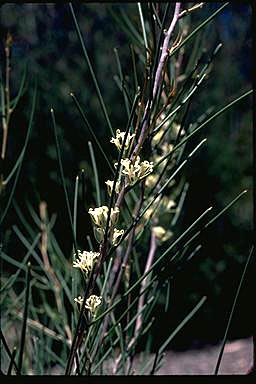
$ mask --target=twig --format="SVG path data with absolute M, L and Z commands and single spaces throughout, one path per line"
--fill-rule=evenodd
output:
M 127 248 L 122 264 L 121 263 L 121 258 L 118 267 L 119 268 L 119 272 L 113 289 L 111 298 L 109 304 L 109 306 L 111 306 L 115 297 L 117 292 L 120 285 L 122 276 L 128 262 L 129 256 L 132 250 L 133 243 L 135 234 L 135 229 L 136 227 L 134 226 L 131 231 L 129 235 L 128 244 Z M 108 325 L 109 315 L 107 315 L 104 320 L 103 326 L 102 333 L 97 346 L 96 350 L 97 352 L 98 345 L 100 345 L 104 338 L 105 337 Z M 141 197 L 137 208 L 136 211 L 135 217 L 138 217 L 141 208 L 143 203 L 144 189 L 142 186 L 141 193 Z
M 161 83 L 161 75 L 164 64 L 168 55 L 168 48 L 170 39 L 173 32 L 178 19 L 181 3 L 177 2 L 175 8 L 173 19 L 167 32 L 163 44 L 162 48 L 162 52 L 160 58 L 156 72 L 153 89 L 152 95 L 152 99 L 151 104 L 148 100 L 142 121 L 142 125 L 141 132 L 137 144 L 134 149 L 132 156 L 134 158 L 140 149 L 145 139 L 147 131 L 148 119 L 149 119 L 152 103 L 156 96 L 158 90 Z
M 173 19 L 167 32 L 163 43 L 162 52 L 157 69 L 154 83 L 153 92 L 153 98 L 155 97 L 160 83 L 160 78 L 163 67 L 163 66 L 168 55 L 168 48 L 170 39 L 173 32 L 176 24 L 178 20 L 180 11 L 181 3 L 177 2 L 175 6 L 175 9 Z
M 150 247 L 144 272 L 144 275 L 148 271 L 152 264 L 156 250 L 156 237 L 153 231 L 151 231 L 151 234 Z M 142 323 L 142 314 L 140 314 L 137 318 L 135 327 L 134 336 L 136 338 L 141 327 Z M 144 304 L 145 298 L 145 294 L 141 295 L 139 299 L 137 312 L 139 313 Z M 142 279 L 140 291 L 141 293 L 146 287 L 148 279 L 148 275 L 143 281 Z
M 247 270 L 250 262 L 254 254 L 255 249 L 253 245 L 250 252 L 250 253 L 245 265 L 236 293 L 232 306 L 228 320 L 223 339 L 220 351 L 215 369 L 214 374 L 217 375 L 218 373 L 222 358 L 224 351 L 225 345 L 227 338 L 228 332 L 230 327 L 234 312 L 241 289 L 242 285 L 244 281 Z
M 10 105 L 10 50 L 12 43 L 12 36 L 8 33 L 7 35 L 5 47 L 6 62 L 5 81 L 5 90 L 4 94 L 5 100 L 5 111 L 3 111 L 3 113 L 5 112 L 5 117 L 3 117 L 3 137 L 2 146 L 1 157 L 3 160 L 5 159 L 7 143 L 8 131 L 11 112 Z
M 200 2 L 202 3 L 196 4 L 190 8 L 188 9 L 186 9 L 179 14 L 179 19 L 185 16 L 195 10 L 199 8 L 202 8 L 204 4 L 204 2 Z

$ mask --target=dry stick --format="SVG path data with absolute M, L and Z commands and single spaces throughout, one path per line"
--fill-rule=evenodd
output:
M 63 342 L 67 342 L 65 338 L 62 335 L 58 334 L 54 331 L 40 323 L 28 317 L 27 320 L 27 325 L 32 328 L 39 331 L 52 338 L 55 340 Z M 18 311 L 15 311 L 15 316 L 17 316 L 17 318 L 22 320 L 23 316 L 22 312 Z

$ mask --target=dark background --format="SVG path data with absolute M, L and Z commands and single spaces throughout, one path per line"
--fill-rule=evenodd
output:
M 69 9 L 67 4 L 4 4 L 0 10 L 1 36 L 1 67 L 4 72 L 4 41 L 8 31 L 13 35 L 11 65 L 11 93 L 15 97 L 25 63 L 28 69 L 28 88 L 11 119 L 7 153 L 7 175 L 21 149 L 26 134 L 33 79 L 37 78 L 39 89 L 34 126 L 15 196 L 15 200 L 30 221 L 25 202 L 29 201 L 37 211 L 40 200 L 46 200 L 50 214 L 56 212 L 58 216 L 54 231 L 65 253 L 69 258 L 72 242 L 58 168 L 49 108 L 54 107 L 58 127 L 61 133 L 61 148 L 65 175 L 69 196 L 73 197 L 75 177 L 83 167 L 86 175 L 86 201 L 82 203 L 80 198 L 78 217 L 78 242 L 81 248 L 86 245 L 86 236 L 91 230 L 86 211 L 95 198 L 91 181 L 92 173 L 87 144 L 92 138 L 83 124 L 69 94 L 70 90 L 74 92 L 82 105 L 92 126 L 107 152 L 114 148 L 109 143 L 110 135 L 100 109 L 93 84 L 77 38 Z M 190 185 L 184 209 L 178 224 L 178 231 L 185 228 L 208 207 L 213 205 L 216 212 L 221 209 L 244 189 L 250 190 L 226 215 L 215 223 L 202 238 L 203 249 L 172 281 L 170 310 L 155 324 L 156 344 L 168 334 L 204 294 L 208 297 L 207 302 L 195 317 L 174 340 L 173 346 L 182 348 L 190 345 L 218 341 L 223 335 L 226 322 L 252 240 L 252 100 L 247 97 L 204 128 L 200 136 L 208 138 L 207 147 L 199 152 L 185 172 Z M 187 125 L 211 106 L 221 107 L 252 87 L 252 44 L 251 5 L 245 2 L 238 4 L 231 4 L 207 26 L 204 36 L 204 48 L 211 51 L 220 40 L 223 44 L 209 77 L 197 94 L 191 106 L 187 121 Z M 86 44 L 114 129 L 125 127 L 127 117 L 121 94 L 113 79 L 117 71 L 113 48 L 117 46 L 125 75 L 131 76 L 131 62 L 128 38 L 111 16 L 110 9 L 117 12 L 122 8 L 139 27 L 137 4 L 76 4 L 75 9 Z M 253 290 L 252 284 L 254 271 L 251 267 L 246 282 L 243 287 L 229 335 L 231 339 L 248 336 L 252 333 L 251 305 L 247 298 Z M 7 253 L 22 257 L 23 250 L 11 230 L 11 225 L 20 223 L 12 206 L 5 224 L 4 247 Z M 191 30 L 219 7 L 221 3 L 209 3 L 191 16 Z M 109 173 L 106 164 L 94 145 L 100 180 L 106 180 Z M 156 311 L 163 311 L 163 296 Z M 185 54 L 190 55 L 189 44 Z

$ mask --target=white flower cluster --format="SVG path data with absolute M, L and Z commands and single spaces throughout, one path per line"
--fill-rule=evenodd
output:
M 127 176 L 128 182 L 129 184 L 133 184 L 140 179 L 141 179 L 147 176 L 152 172 L 153 172 L 153 162 L 145 161 L 140 161 L 140 157 L 138 155 L 133 162 L 129 159 L 128 158 L 122 159 L 121 158 L 122 172 L 121 170 L 122 175 Z M 115 163 L 115 167 L 117 167 L 117 163 Z
M 98 259 L 100 255 L 100 253 L 98 252 L 88 251 L 90 252 L 86 251 L 80 252 L 82 251 L 78 250 L 78 258 L 74 261 L 73 262 L 73 266 L 74 268 L 78 268 L 85 272 L 86 276 L 90 273 L 95 263 Z
M 173 235 L 172 231 L 166 230 L 161 226 L 154 226 L 152 229 L 153 232 L 155 236 L 159 241 L 164 242 L 170 239 Z
M 91 314 L 91 315 L 95 316 L 96 312 L 98 308 L 101 304 L 102 302 L 102 298 L 99 296 L 95 295 L 91 295 L 90 297 L 86 299 L 86 301 L 85 308 L 89 310 Z M 84 298 L 85 297 L 79 296 L 73 300 L 76 302 L 77 302 L 79 306 L 81 306 L 84 300 Z
M 94 234 L 96 239 L 100 244 L 104 239 L 106 226 L 109 209 L 107 206 L 101 206 L 94 209 L 90 208 L 89 213 L 92 219 L 94 226 Z M 120 230 L 113 227 L 117 224 L 120 210 L 117 206 L 111 209 L 109 225 L 111 241 L 112 245 L 116 246 L 119 243 L 124 232 L 124 230 Z
M 110 142 L 114 144 L 120 152 L 125 138 L 125 132 L 121 132 L 118 128 L 116 131 L 116 136 L 115 138 L 111 138 Z M 124 147 L 125 150 L 129 149 L 131 143 L 131 139 L 136 136 L 134 135 L 136 134 L 132 134 L 128 133 L 127 136 Z

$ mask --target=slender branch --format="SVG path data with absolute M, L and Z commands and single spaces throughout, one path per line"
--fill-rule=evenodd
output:
M 239 295 L 248 269 L 249 264 L 253 256 L 254 256 L 255 250 L 254 246 L 252 246 L 249 256 L 247 260 L 240 280 L 239 283 L 235 296 L 230 313 L 225 331 L 220 351 L 215 369 L 214 374 L 214 375 L 218 375 L 218 373 L 222 358 L 223 355 L 226 342 L 228 333 L 236 306 Z
M 129 258 L 129 256 L 132 250 L 134 239 L 136 226 L 134 226 L 131 231 L 129 235 L 127 248 L 122 264 L 121 263 L 121 258 L 117 268 L 119 268 L 119 272 L 113 289 L 111 298 L 109 304 L 109 306 L 111 306 L 115 298 L 118 291 L 123 273 L 127 265 Z M 107 315 L 104 320 L 102 332 L 98 345 L 100 345 L 104 338 L 107 330 L 109 318 L 109 315 Z M 141 193 L 141 197 L 138 206 L 136 210 L 135 217 L 137 218 L 138 216 L 143 203 L 144 191 L 144 186 L 142 185 Z
M 153 90 L 153 98 L 155 97 L 158 89 L 159 88 L 160 80 L 161 73 L 166 59 L 168 55 L 168 48 L 170 39 L 173 32 L 176 24 L 178 20 L 180 11 L 181 3 L 177 2 L 175 6 L 175 9 L 173 19 L 168 30 L 165 38 L 163 43 L 162 52 L 156 73 Z
M 5 82 L 5 88 L 4 92 L 5 102 L 5 111 L 3 111 L 3 113 L 5 112 L 5 117 L 3 117 L 3 137 L 2 144 L 1 157 L 3 160 L 5 159 L 7 143 L 8 131 L 11 112 L 10 105 L 10 50 L 12 42 L 12 38 L 10 34 L 8 33 L 6 40 L 5 50 L 6 60 Z
M 163 44 L 162 48 L 162 52 L 160 58 L 156 72 L 153 89 L 151 102 L 148 101 L 147 103 L 142 121 L 142 125 L 141 132 L 137 144 L 134 149 L 132 156 L 134 158 L 138 152 L 144 142 L 147 131 L 148 121 L 152 105 L 152 102 L 155 98 L 159 89 L 161 82 L 161 76 L 162 72 L 166 59 L 168 55 L 168 48 L 170 39 L 173 32 L 176 24 L 178 20 L 181 4 L 179 2 L 175 4 L 175 9 L 173 19 L 167 32 Z
M 156 245 L 156 237 L 153 231 L 151 231 L 151 234 L 150 247 L 144 272 L 145 275 L 153 263 L 153 261 L 157 246 Z M 142 323 L 142 314 L 140 314 L 137 318 L 135 328 L 134 337 L 136 338 L 141 327 Z M 139 299 L 137 313 L 141 312 L 141 310 L 144 304 L 145 298 L 145 294 L 141 295 Z M 140 293 L 144 290 L 145 290 L 147 283 L 148 279 L 148 275 L 141 283 Z

